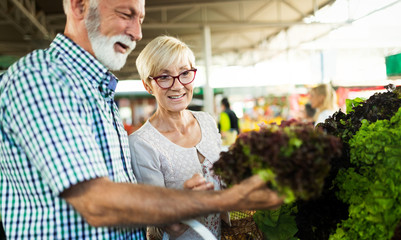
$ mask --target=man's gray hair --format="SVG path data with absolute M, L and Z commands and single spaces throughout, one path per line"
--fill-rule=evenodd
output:
M 64 12 L 66 15 L 69 10 L 70 8 L 70 0 L 63 0 L 63 6 Z M 89 4 L 91 7 L 95 7 L 95 9 L 98 5 L 99 0 L 89 0 Z
M 64 12 L 67 16 L 67 10 L 69 9 L 70 1 L 71 0 L 63 0 L 63 6 Z

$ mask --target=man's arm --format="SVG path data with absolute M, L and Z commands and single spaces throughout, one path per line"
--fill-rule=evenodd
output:
M 170 189 L 148 185 L 124 183 L 115 183 L 106 178 L 99 178 L 77 184 L 64 191 L 61 196 L 77 210 L 86 220 L 91 226 L 126 226 L 149 225 L 162 225 L 177 222 L 184 219 L 188 219 L 216 212 L 249 209 L 266 209 L 278 207 L 282 202 L 282 198 L 278 197 L 276 193 L 267 188 L 265 183 L 258 176 L 254 176 L 231 188 L 223 191 L 202 191 L 180 190 Z

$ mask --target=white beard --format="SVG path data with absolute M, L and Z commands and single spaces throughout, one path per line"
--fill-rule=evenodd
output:
M 99 27 L 100 27 L 100 17 L 97 8 L 90 8 L 89 13 L 85 21 L 88 32 L 89 39 L 91 43 L 94 54 L 97 59 L 110 70 L 119 70 L 125 65 L 127 57 L 136 46 L 136 42 L 131 40 L 130 36 L 124 35 L 117 35 L 110 37 L 105 36 L 101 34 Z M 115 52 L 114 45 L 119 42 L 129 47 L 127 48 L 125 53 Z
M 97 59 L 106 66 L 109 70 L 119 70 L 125 65 L 127 57 L 136 46 L 136 42 L 132 41 L 129 36 L 123 35 L 119 35 L 108 37 L 99 34 L 95 34 L 98 36 L 90 36 L 93 34 L 89 34 L 89 36 L 92 46 L 94 52 Z M 114 45 L 119 42 L 129 47 L 125 53 L 115 52 Z

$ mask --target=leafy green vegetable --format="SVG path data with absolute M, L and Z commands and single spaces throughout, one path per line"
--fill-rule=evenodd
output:
M 329 138 L 315 138 L 311 131 L 306 127 L 296 129 L 286 122 L 279 126 L 273 126 L 260 132 L 253 132 L 241 136 L 227 154 L 222 154 L 216 169 L 227 183 L 232 184 L 254 174 L 258 174 L 280 192 L 284 192 L 295 199 L 294 205 L 298 212 L 263 213 L 258 221 L 264 223 L 260 227 L 272 237 L 279 239 L 293 238 L 286 229 L 294 229 L 288 226 L 284 229 L 279 226 L 291 225 L 288 217 L 280 223 L 281 216 L 287 215 L 295 218 L 298 231 L 295 233 L 295 237 L 303 240 L 372 239 L 401 240 L 401 88 L 388 85 L 388 92 L 375 94 L 365 101 L 358 99 L 348 102 L 347 114 L 339 111 L 323 123 L 319 123 L 318 128 L 326 133 L 340 138 L 342 142 L 342 152 L 341 156 L 332 153 L 337 150 L 325 148 Z M 321 149 L 332 158 L 327 169 L 321 162 Z M 306 186 L 312 184 L 311 189 Z
M 261 210 L 256 212 L 253 217 L 258 227 L 263 233 L 266 240 L 296 240 L 299 239 L 295 237 L 296 232 L 298 231 L 296 223 L 294 214 L 297 212 L 296 207 L 292 204 L 286 204 L 275 210 Z
M 236 141 L 230 148 L 228 152 L 222 152 L 220 156 L 220 160 L 214 164 L 214 171 L 222 177 L 223 181 L 229 185 L 237 183 L 252 175 L 257 174 L 267 181 L 271 188 L 275 189 L 280 193 L 286 196 L 286 203 L 291 202 L 298 198 L 303 199 L 310 199 L 319 196 L 324 183 L 324 180 L 330 170 L 330 160 L 336 156 L 340 156 L 341 152 L 341 145 L 339 139 L 327 134 L 320 129 L 315 129 L 313 125 L 294 121 L 284 121 L 280 126 L 276 125 L 267 125 L 263 127 L 258 131 L 253 131 L 241 134 Z
M 352 99 L 346 99 L 346 113 L 348 114 L 353 111 L 354 111 L 354 107 L 358 106 L 359 105 L 365 101 L 367 99 L 356 97 L 358 98 Z
M 349 142 L 351 150 L 350 160 L 356 167 L 340 171 L 336 179 L 336 184 L 340 187 L 337 195 L 340 199 L 349 204 L 349 218 L 341 223 L 335 234 L 329 238 L 333 240 L 340 239 L 350 240 L 365 239 L 391 239 L 398 224 L 401 218 L 401 190 L 400 186 L 401 178 L 401 107 L 396 114 L 389 120 L 379 120 L 373 123 L 363 120 L 361 128 Z
M 352 104 L 356 105 L 350 111 L 347 107 L 348 115 L 340 111 L 337 112 L 323 123 L 319 123 L 318 126 L 322 128 L 330 134 L 341 138 L 343 142 L 347 144 L 349 140 L 353 137 L 360 127 L 364 118 L 369 122 L 376 122 L 377 120 L 390 119 L 398 110 L 401 106 L 401 93 L 399 89 L 395 89 L 393 85 L 387 85 L 388 92 L 382 93 L 376 93 L 364 102 L 358 102 L 360 100 L 352 101 Z
M 332 185 L 337 176 L 348 170 L 352 177 L 352 171 L 358 173 L 361 171 L 372 172 L 372 169 L 376 168 L 374 164 L 362 167 L 356 166 L 354 161 L 351 162 L 351 150 L 359 151 L 357 146 L 350 147 L 349 142 L 359 130 L 363 122 L 373 123 L 379 120 L 390 120 L 401 107 L 401 92 L 399 88 L 396 89 L 393 85 L 386 86 L 388 92 L 380 93 L 375 94 L 365 101 L 361 102 L 359 100 L 347 102 L 352 106 L 352 111 L 347 110 L 348 114 L 339 111 L 323 123 L 317 125 L 328 133 L 340 137 L 343 143 L 342 156 L 331 161 L 331 167 L 330 172 L 326 178 L 322 193 L 319 198 L 307 201 L 297 201 L 298 214 L 296 216 L 297 225 L 299 230 L 296 236 L 301 239 L 312 240 L 325 240 L 336 231 L 337 226 L 341 221 L 349 218 L 349 211 L 358 211 L 350 207 L 349 201 L 343 202 L 344 199 L 348 198 L 355 202 L 364 202 L 364 195 L 365 188 L 354 184 L 354 180 L 349 177 L 343 180 L 344 187 L 348 187 L 349 194 L 348 197 L 339 192 L 339 185 Z M 342 228 L 338 228 L 336 236 L 340 239 L 342 238 L 341 231 L 344 235 L 349 233 Z M 375 157 L 371 154 L 366 154 L 366 159 L 372 162 Z M 401 236 L 401 224 L 399 224 L 399 232 L 398 236 Z M 369 145 L 369 148 L 375 149 L 375 145 Z M 366 227 L 365 232 L 372 231 Z M 335 196 L 341 196 L 342 200 L 340 200 Z M 366 150 L 360 150 L 362 155 Z M 362 142 L 365 140 L 361 139 L 358 141 Z M 393 239 L 401 239 L 401 237 Z M 381 201 L 386 203 L 386 200 Z M 374 151 L 381 151 L 377 149 Z

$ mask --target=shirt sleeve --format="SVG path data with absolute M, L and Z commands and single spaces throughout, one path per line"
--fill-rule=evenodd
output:
M 160 155 L 155 148 L 148 143 L 135 133 L 129 136 L 129 142 L 131 154 L 131 164 L 136 178 L 139 183 L 143 183 L 158 186 L 165 187 L 164 176 L 161 169 Z
M 10 81 L 9 91 L 12 101 L 8 106 L 7 116 L 11 125 L 8 126 L 17 145 L 21 146 L 22 150 L 26 155 L 29 164 L 33 164 L 37 172 L 45 181 L 54 195 L 58 195 L 71 186 L 86 180 L 108 175 L 102 154 L 93 134 L 88 113 L 89 109 L 81 98 L 77 96 L 71 86 L 62 80 L 62 76 L 57 76 L 46 69 L 36 69 L 30 68 L 13 77 Z

